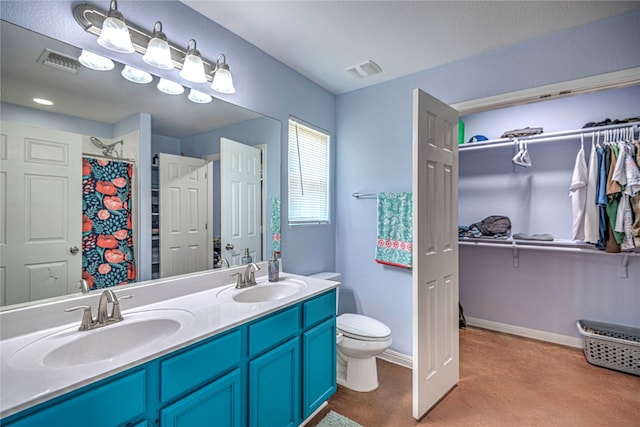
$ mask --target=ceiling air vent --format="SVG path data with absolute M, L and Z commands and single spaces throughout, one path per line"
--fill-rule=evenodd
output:
M 382 72 L 381 68 L 373 61 L 369 60 L 369 61 L 349 67 L 346 70 L 348 73 L 357 78 L 363 78 Z
M 45 49 L 41 55 L 37 62 L 46 66 L 59 70 L 74 74 L 78 71 L 81 66 L 80 62 L 76 58 L 55 52 L 48 49 Z

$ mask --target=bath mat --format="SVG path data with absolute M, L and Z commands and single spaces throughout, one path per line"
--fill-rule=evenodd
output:
M 361 425 L 353 421 L 348 418 L 337 413 L 333 411 L 330 411 L 317 425 L 316 427 L 362 427 Z

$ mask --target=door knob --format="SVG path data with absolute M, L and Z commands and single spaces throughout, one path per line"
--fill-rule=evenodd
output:
M 234 249 L 234 245 L 232 244 L 227 243 L 225 247 L 226 250 L 232 250 Z
M 79 248 L 77 246 L 73 246 L 71 248 L 70 246 L 69 252 L 73 255 L 77 255 L 75 254 L 79 253 Z

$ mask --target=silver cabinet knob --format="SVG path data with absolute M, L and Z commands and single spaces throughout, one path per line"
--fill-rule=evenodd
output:
M 75 255 L 79 253 L 79 248 L 76 246 L 72 246 L 71 248 L 70 246 L 69 252 L 73 255 Z

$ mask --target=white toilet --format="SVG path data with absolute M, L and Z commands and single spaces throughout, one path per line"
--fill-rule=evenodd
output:
M 375 319 L 362 315 L 350 313 L 343 313 L 337 317 L 337 381 L 340 385 L 359 392 L 366 392 L 374 390 L 378 387 L 378 380 L 376 362 L 376 356 L 388 349 L 392 343 L 391 330 L 387 325 Z M 331 272 L 324 272 L 310 276 L 327 280 L 340 281 L 341 274 Z

